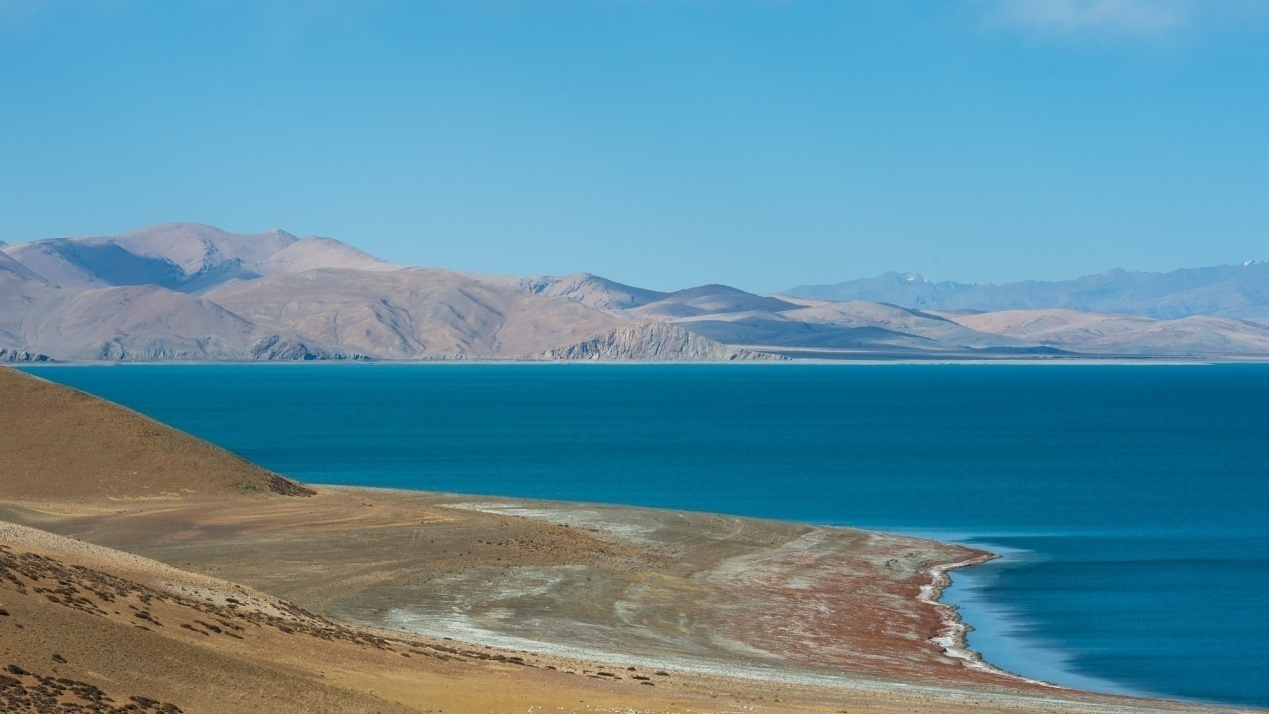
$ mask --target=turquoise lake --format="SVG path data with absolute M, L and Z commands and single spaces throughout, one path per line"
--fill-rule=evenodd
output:
M 460 365 L 305 365 L 36 366 L 27 371 L 114 400 L 301 481 L 691 509 L 914 533 L 982 546 L 1007 557 L 957 573 L 947 596 L 976 628 L 969 643 L 997 666 L 1049 681 L 1107 691 L 1269 707 L 1269 516 L 1269 365 Z

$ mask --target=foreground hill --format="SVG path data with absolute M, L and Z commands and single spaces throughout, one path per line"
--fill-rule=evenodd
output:
M 69 502 L 111 498 L 184 498 L 194 496 L 234 496 L 242 494 L 297 496 L 312 495 L 312 491 L 212 445 L 104 400 L 9 369 L 0 368 L 0 474 L 0 499 L 28 499 Z
M 787 290 L 786 295 L 837 301 L 876 301 L 923 309 L 974 309 L 986 311 L 1053 309 L 1132 314 L 1168 319 L 1204 314 L 1231 317 L 1269 324 L 1269 261 L 1249 261 L 1241 264 L 1177 270 L 1164 273 L 1115 270 L 1065 281 L 1025 281 L 998 285 L 986 283 L 933 282 L 917 274 L 893 272 L 870 278 L 825 285 L 804 285 Z
M 632 701 L 659 711 L 703 710 L 718 700 L 676 687 L 662 694 L 629 680 L 621 684 L 562 671 L 564 662 L 350 625 L 309 613 L 291 603 L 229 581 L 185 571 L 148 559 L 14 524 L 0 524 L 0 710 L 13 713 L 80 712 L 305 712 L 354 713 L 534 711 L 536 706 L 558 710 L 585 701 L 590 711 L 625 711 Z M 724 700 L 727 712 L 742 708 Z M 816 711 L 815 707 L 797 706 L 794 711 Z

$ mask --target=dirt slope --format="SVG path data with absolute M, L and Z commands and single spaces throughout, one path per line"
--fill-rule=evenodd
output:
M 308 613 L 286 602 L 222 580 L 187 573 L 150 560 L 15 525 L 0 523 L 0 712 L 476 712 L 533 711 L 535 706 L 576 705 L 575 711 L 616 711 L 623 701 L 641 700 L 653 711 L 667 711 L 675 700 L 700 712 L 703 699 L 680 691 L 661 693 L 640 683 L 666 679 L 650 671 L 640 680 L 574 674 L 536 658 L 348 626 Z M 722 703 L 721 710 L 741 711 L 734 703 Z
M 0 368 L 0 474 L 0 499 L 44 501 L 80 501 L 127 498 L 170 498 L 246 494 L 300 496 L 313 492 L 219 448 L 110 402 L 8 368 Z

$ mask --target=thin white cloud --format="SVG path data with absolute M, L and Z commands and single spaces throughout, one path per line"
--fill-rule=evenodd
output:
M 990 0 L 991 9 L 988 17 L 994 23 L 1051 32 L 1072 33 L 1092 30 L 1139 34 L 1154 34 L 1182 27 L 1193 21 L 1196 8 L 1194 0 Z
M 46 0 L 0 0 L 0 22 L 15 22 L 23 20 L 33 15 L 46 4 Z

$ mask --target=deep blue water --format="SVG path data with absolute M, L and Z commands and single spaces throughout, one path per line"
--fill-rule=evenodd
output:
M 949 596 L 978 628 L 969 643 L 1001 667 L 1062 684 L 1269 707 L 1269 518 L 1269 366 L 787 365 L 447 365 L 182 365 L 38 367 L 31 371 L 137 409 L 301 481 L 672 507 L 912 532 L 984 545 L 1009 557 L 958 573 Z

